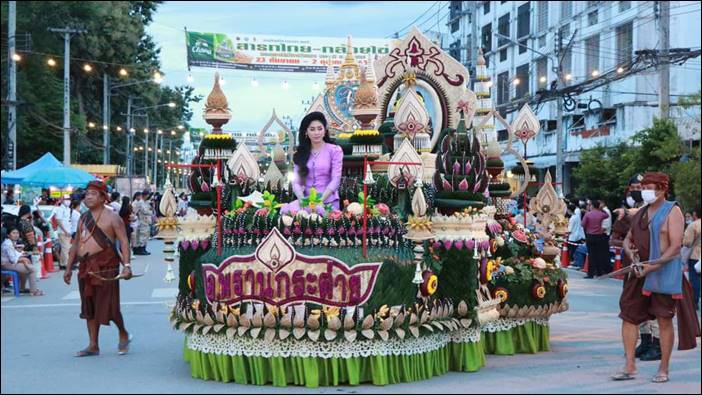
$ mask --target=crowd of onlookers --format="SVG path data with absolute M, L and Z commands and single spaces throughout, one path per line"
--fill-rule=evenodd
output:
M 13 188 L 9 188 L 3 192 L 2 205 L 20 206 L 16 214 L 2 211 L 2 270 L 18 272 L 20 283 L 12 286 L 19 287 L 21 293 L 33 295 L 44 295 L 37 287 L 37 277 L 38 265 L 33 263 L 32 259 L 39 261 L 43 259 L 41 252 L 44 240 L 51 239 L 53 243 L 53 255 L 60 269 L 66 269 L 69 257 L 69 251 L 78 230 L 81 214 L 88 210 L 83 203 L 84 190 L 78 189 L 57 197 L 50 197 L 49 190 L 43 190 L 40 196 L 33 200 L 32 205 L 24 204 L 15 197 Z M 109 201 L 105 206 L 119 215 L 123 221 L 133 255 L 150 255 L 146 249 L 149 241 L 156 233 L 156 217 L 161 215 L 158 208 L 161 196 L 158 192 L 154 193 L 148 190 L 137 192 L 131 197 L 112 190 Z M 178 199 L 178 215 L 185 215 L 188 209 L 188 197 L 182 193 Z M 53 206 L 48 216 L 41 211 L 42 206 Z M 3 290 L 9 279 L 3 277 Z M 29 288 L 24 287 L 29 281 Z

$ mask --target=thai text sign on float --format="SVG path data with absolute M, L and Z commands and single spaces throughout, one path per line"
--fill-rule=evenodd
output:
M 236 304 L 247 301 L 256 301 L 278 306 L 308 302 L 329 306 L 344 307 L 361 305 L 366 302 L 372 293 L 381 263 L 371 263 L 355 265 L 351 268 L 336 258 L 327 256 L 308 256 L 297 253 L 291 244 L 274 228 L 257 248 L 254 254 L 246 256 L 232 256 L 224 260 L 219 267 L 213 264 L 206 264 L 202 266 L 206 297 L 209 302 L 217 301 L 221 303 Z

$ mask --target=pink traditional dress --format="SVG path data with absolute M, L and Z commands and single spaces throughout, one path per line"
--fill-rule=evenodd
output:
M 318 196 L 322 196 L 327 191 L 332 192 L 324 202 L 325 205 L 331 204 L 334 209 L 339 209 L 339 196 L 338 191 L 341 180 L 343 156 L 343 151 L 338 145 L 327 143 L 318 153 L 311 153 L 307 163 L 309 172 L 303 185 L 299 177 L 299 170 L 297 165 L 294 166 L 293 190 L 297 196 L 309 196 L 311 188 L 315 188 Z M 297 212 L 302 209 L 300 200 L 296 200 L 283 206 L 281 213 Z M 318 207 L 317 211 L 321 213 L 324 211 L 324 207 Z

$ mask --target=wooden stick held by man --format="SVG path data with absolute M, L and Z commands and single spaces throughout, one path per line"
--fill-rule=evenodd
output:
M 107 188 L 102 182 L 94 181 L 88 184 L 84 203 L 90 209 L 81 216 L 77 231 L 70 252 L 68 266 L 64 275 L 64 281 L 70 285 L 74 263 L 80 262 L 78 277 L 81 302 L 81 318 L 86 319 L 89 338 L 89 346 L 75 354 L 79 357 L 99 355 L 98 337 L 100 325 L 110 325 L 110 320 L 115 323 L 119 331 L 119 341 L 118 346 L 119 354 L 126 354 L 131 338 L 125 328 L 120 306 L 119 281 L 103 281 L 90 273 L 99 272 L 106 277 L 114 277 L 120 274 L 120 262 L 124 263 L 121 277 L 128 281 L 132 276 L 129 245 L 124 225 L 121 219 L 117 214 L 106 208 L 104 204 L 107 198 Z M 121 255 L 116 247 L 115 240 L 119 240 Z

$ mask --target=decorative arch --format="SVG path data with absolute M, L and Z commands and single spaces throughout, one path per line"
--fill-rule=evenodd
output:
M 259 133 L 257 140 L 259 151 L 262 155 L 265 151 L 265 147 L 263 145 L 265 134 L 270 128 L 274 124 L 280 126 L 287 135 L 290 143 L 288 149 L 288 153 L 287 153 L 289 162 L 292 162 L 293 153 L 293 149 L 292 149 L 295 145 L 294 137 L 292 132 L 288 126 L 284 124 L 277 115 L 275 109 L 273 109 L 271 118 L 269 120 Z
M 513 127 L 493 108 L 483 116 L 481 123 L 473 130 L 482 130 L 482 127 L 489 122 L 491 115 L 507 130 L 508 134 L 507 146 L 502 153 L 508 153 L 513 155 L 521 165 L 524 171 L 525 176 L 523 181 L 518 190 L 510 195 L 510 199 L 514 199 L 523 193 L 527 188 L 531 176 L 526 161 L 519 152 L 518 150 L 514 149 L 513 142 L 515 135 Z
M 432 146 L 436 146 L 441 130 L 447 127 L 456 129 L 460 116 L 456 109 L 469 81 L 469 72 L 462 64 L 453 58 L 432 42 L 414 26 L 408 35 L 387 55 L 375 61 L 373 65 L 378 81 L 379 96 L 382 104 L 383 112 L 381 121 L 385 120 L 388 106 L 396 89 L 402 82 L 404 72 L 410 69 L 416 74 L 418 84 L 423 81 L 435 95 L 431 100 L 438 100 L 441 105 L 442 113 L 441 122 L 434 122 L 433 127 L 435 132 L 432 138 Z

